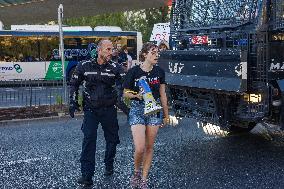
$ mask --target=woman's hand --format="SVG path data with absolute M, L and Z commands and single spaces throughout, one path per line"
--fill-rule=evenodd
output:
M 144 99 L 143 98 L 142 94 L 140 92 L 134 96 L 140 100 Z
M 131 99 L 134 98 L 139 98 L 137 99 L 142 100 L 143 98 L 142 94 L 140 92 L 138 93 L 134 91 L 128 89 L 124 89 L 124 97 Z
M 167 117 L 163 118 L 163 125 L 160 127 L 165 127 L 163 126 L 167 125 L 175 127 L 178 125 L 180 120 L 178 119 L 174 116 L 168 116 L 170 115 L 166 116 Z
M 169 116 L 165 116 L 163 119 L 163 124 L 160 126 L 163 127 L 169 124 L 170 122 L 170 120 Z

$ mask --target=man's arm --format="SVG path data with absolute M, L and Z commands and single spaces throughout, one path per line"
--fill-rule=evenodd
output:
M 84 79 L 84 75 L 81 62 L 76 67 L 76 68 L 73 74 L 72 75 L 70 82 L 70 102 L 69 113 L 72 118 L 74 117 L 74 114 L 75 110 L 81 110 L 79 109 L 78 98 L 78 93 L 79 87 L 82 82 Z

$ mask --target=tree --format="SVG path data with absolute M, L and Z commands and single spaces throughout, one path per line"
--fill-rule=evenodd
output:
M 139 31 L 142 33 L 144 42 L 149 41 L 150 37 L 154 24 L 164 22 L 168 22 L 169 20 L 168 8 L 169 7 L 165 6 L 160 8 L 153 8 L 135 11 L 130 11 L 114 13 L 100 15 L 96 16 L 86 17 L 68 19 L 63 23 L 69 25 L 77 26 L 88 25 L 92 27 L 101 26 L 118 26 L 122 28 L 122 30 L 129 31 Z
M 65 24 L 69 25 L 78 26 L 87 25 L 93 27 L 105 25 L 103 26 L 117 26 L 122 27 L 125 22 L 126 22 L 125 18 L 124 13 L 112 13 L 110 14 L 106 14 L 95 16 L 86 17 L 76 18 L 66 19 Z

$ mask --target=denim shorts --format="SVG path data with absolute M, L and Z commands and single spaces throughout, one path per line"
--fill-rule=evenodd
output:
M 161 110 L 160 112 L 150 115 L 144 115 L 144 109 L 145 105 L 144 101 L 142 101 L 132 100 L 130 106 L 129 118 L 129 122 L 130 126 L 139 124 L 147 126 L 158 126 L 162 125 L 163 121 L 163 111 Z

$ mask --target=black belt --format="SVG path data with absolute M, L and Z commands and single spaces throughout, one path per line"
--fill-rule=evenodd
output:
M 92 108 L 100 108 L 109 107 L 115 105 L 117 100 L 118 99 L 115 98 L 111 99 L 102 99 L 98 101 L 93 101 L 84 103 L 85 106 Z

